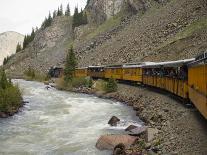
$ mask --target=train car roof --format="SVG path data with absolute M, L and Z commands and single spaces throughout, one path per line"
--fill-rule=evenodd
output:
M 88 67 L 78 67 L 80 68 L 75 68 L 78 69 L 88 69 Z
M 114 64 L 105 66 L 105 68 L 122 68 L 123 66 L 123 64 L 115 64 L 113 65 Z
M 157 68 L 162 66 L 167 67 L 179 67 L 183 65 L 187 64 L 194 61 L 196 59 L 194 58 L 190 59 L 188 59 L 173 61 L 160 62 L 156 62 L 148 65 L 142 66 L 145 68 L 149 67 L 153 68 Z
M 197 65 L 195 64 L 205 63 L 203 62 L 207 61 L 207 52 L 203 52 L 203 53 L 197 56 L 194 61 L 188 64 L 188 66 Z
M 89 68 L 104 68 L 106 66 L 88 66 L 90 67 L 86 67 Z
M 125 64 L 124 63 L 123 68 L 139 68 L 144 66 L 156 64 L 153 62 L 141 62 L 139 63 L 133 63 Z

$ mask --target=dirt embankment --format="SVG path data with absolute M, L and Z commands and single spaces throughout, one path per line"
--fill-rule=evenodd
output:
M 103 97 L 117 100 L 122 102 L 132 107 L 137 111 L 137 115 L 146 123 L 146 125 L 160 130 L 155 140 L 159 140 L 161 142 L 160 149 L 159 153 L 163 154 L 167 153 L 182 154 L 207 154 L 207 122 L 200 114 L 195 108 L 185 106 L 182 102 L 172 95 L 166 92 L 155 92 L 158 91 L 151 88 L 138 86 L 132 86 L 123 84 L 119 84 L 118 90 L 116 93 L 106 94 L 105 95 L 89 90 L 77 90 L 78 92 L 82 92 L 95 94 L 100 97 Z M 136 145 L 131 148 L 132 149 L 136 149 Z

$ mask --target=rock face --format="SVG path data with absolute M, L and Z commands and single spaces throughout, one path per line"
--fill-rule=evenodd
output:
M 125 146 L 127 147 L 133 144 L 137 138 L 138 137 L 135 137 L 127 135 L 105 135 L 101 136 L 98 140 L 96 144 L 96 147 L 100 150 L 113 150 L 114 147 L 121 143 Z
M 90 0 L 88 6 L 87 5 L 87 10 L 89 13 L 89 23 L 96 24 L 102 24 L 105 20 L 109 19 L 117 14 L 124 9 L 128 9 L 128 11 L 133 11 L 135 12 L 142 11 L 146 10 L 149 6 L 149 0 Z
M 89 22 L 92 23 L 101 24 L 106 20 L 112 17 L 118 13 L 121 9 L 123 7 L 124 1 L 125 0 L 90 0 L 89 5 L 88 3 L 87 9 L 90 14 L 89 18 Z
M 0 36 L 0 65 L 2 65 L 4 58 L 13 54 L 16 52 L 16 47 L 18 43 L 22 44 L 24 39 L 24 36 L 23 35 L 16 32 L 9 31 L 7 32 L 1 33 Z

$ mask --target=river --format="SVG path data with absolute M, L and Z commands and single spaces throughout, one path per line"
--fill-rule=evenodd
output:
M 6 119 L 0 119 L 0 154 L 17 154 L 21 155 L 28 154 L 39 154 L 43 155 L 48 154 L 54 154 L 85 155 L 104 155 L 110 153 L 106 151 L 100 151 L 95 148 L 96 142 L 100 135 L 121 132 L 130 124 L 136 123 L 141 124 L 139 120 L 135 115 L 135 112 L 129 107 L 117 102 L 98 98 L 94 96 L 59 91 L 53 88 L 48 90 L 46 89 L 44 84 L 37 82 L 32 82 L 21 80 L 15 80 L 14 82 L 18 84 L 23 93 L 24 101 L 28 101 L 18 114 Z M 108 120 L 114 115 L 118 117 L 123 121 L 116 127 L 111 127 L 107 124 Z

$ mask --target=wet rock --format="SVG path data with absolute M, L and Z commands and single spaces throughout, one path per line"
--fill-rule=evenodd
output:
M 132 135 L 137 135 L 137 136 L 146 132 L 147 131 L 147 127 L 144 126 L 140 127 L 132 125 L 129 126 L 129 127 L 125 129 L 125 131 L 129 131 L 129 134 Z
M 116 126 L 117 124 L 120 120 L 120 119 L 115 116 L 111 116 L 113 117 L 108 121 L 108 125 L 109 124 L 112 126 Z
M 131 125 L 124 130 L 126 131 L 131 131 L 133 129 L 137 128 L 137 126 L 133 125 Z
M 4 112 L 0 112 L 0 118 L 6 118 L 7 116 Z
M 104 135 L 102 136 L 98 139 L 98 140 L 96 144 L 96 148 L 98 148 L 100 150 L 113 150 L 115 146 L 116 146 L 121 143 L 126 147 L 128 147 L 134 143 L 138 138 L 133 136 L 125 135 Z
M 126 155 L 126 153 L 125 149 L 126 149 L 124 144 L 121 143 L 115 146 L 113 151 L 113 155 Z

